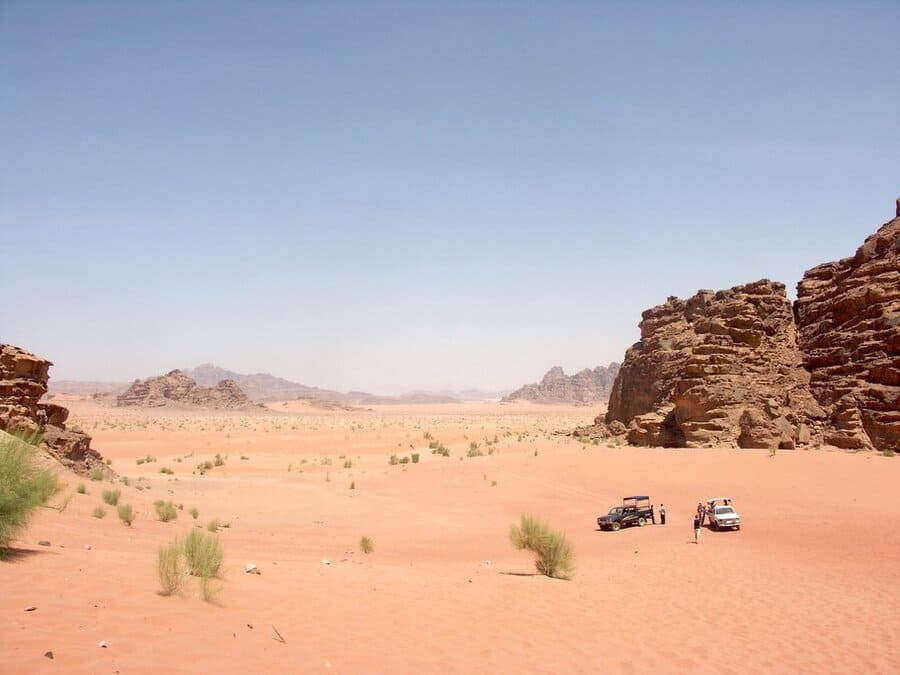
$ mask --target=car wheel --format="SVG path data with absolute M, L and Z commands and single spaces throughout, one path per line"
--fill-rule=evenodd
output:
M 736 527 L 735 525 L 735 530 L 740 530 L 742 526 L 738 525 Z
M 620 530 L 621 526 L 621 522 L 616 521 L 611 524 L 611 529 L 612 531 L 616 531 Z
M 637 522 L 640 527 L 641 527 L 645 526 L 647 521 L 646 520 L 644 517 L 640 517 Z
M 717 523 L 715 522 L 711 522 L 710 525 L 711 529 L 715 531 L 718 531 L 719 528 Z

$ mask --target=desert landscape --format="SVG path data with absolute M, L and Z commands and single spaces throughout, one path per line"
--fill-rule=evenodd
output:
M 897 641 L 900 546 L 897 461 L 879 454 L 836 451 L 634 448 L 581 442 L 564 433 L 592 417 L 584 407 L 486 403 L 378 408 L 364 413 L 325 413 L 298 402 L 272 403 L 260 413 L 123 409 L 72 399 L 70 419 L 89 432 L 119 476 L 114 485 L 138 515 L 129 529 L 110 511 L 104 519 L 90 516 L 110 482 L 64 473 L 65 490 L 35 517 L 0 574 L 3 672 L 241 672 L 265 670 L 301 672 L 497 672 L 677 672 L 692 673 L 897 672 L 900 666 Z M 215 600 L 205 603 L 194 584 L 181 596 L 163 597 L 156 574 L 156 553 L 161 544 L 217 519 L 225 560 Z M 537 575 L 530 556 L 511 547 L 507 530 L 525 513 L 535 513 L 566 532 L 574 546 L 576 571 L 570 582 Z M 667 524 L 599 533 L 593 520 L 635 491 L 645 493 L 669 510 Z M 699 546 L 692 542 L 691 523 L 695 502 L 723 493 L 734 499 L 745 525 L 739 532 L 703 531 Z M 183 505 L 174 521 L 160 522 L 152 506 L 157 498 Z M 426 433 L 449 448 L 450 457 L 431 453 Z M 225 463 L 200 475 L 196 467 L 219 454 Z M 419 463 L 390 464 L 391 455 L 407 457 L 419 453 Z M 364 555 L 357 543 L 370 536 L 374 550 Z M 467 457 L 473 441 L 484 454 Z M 259 575 L 244 572 L 248 564 L 258 565 Z

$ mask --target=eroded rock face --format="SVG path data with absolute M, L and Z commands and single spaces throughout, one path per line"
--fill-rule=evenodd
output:
M 561 367 L 557 366 L 550 369 L 539 384 L 529 384 L 503 398 L 502 401 L 525 400 L 540 403 L 568 403 L 587 404 L 607 401 L 620 364 L 614 362 L 607 367 L 599 366 L 594 369 L 584 369 L 571 376 L 567 375 Z
M 117 397 L 117 406 L 161 407 L 175 403 L 207 408 L 224 409 L 236 409 L 256 407 L 233 380 L 224 380 L 212 387 L 202 387 L 197 385 L 195 381 L 178 370 L 174 370 L 162 376 L 135 381 L 127 391 Z
M 0 429 L 13 434 L 40 438 L 40 444 L 65 465 L 82 474 L 99 465 L 106 472 L 110 471 L 103 463 L 101 455 L 90 446 L 91 437 L 75 428 L 65 428 L 69 410 L 59 405 L 38 402 L 46 392 L 51 362 L 13 345 L 0 344 Z
M 821 441 L 824 413 L 809 391 L 809 375 L 802 369 L 791 310 L 784 285 L 767 279 L 717 292 L 703 290 L 685 301 L 672 297 L 665 303 L 642 313 L 641 340 L 629 349 L 611 392 L 605 424 L 617 422 L 626 425 L 629 443 L 673 447 L 731 446 L 762 448 L 792 447 Z
M 804 364 L 811 374 L 810 390 L 828 414 L 828 427 L 825 434 L 825 442 L 839 447 L 856 449 L 871 448 L 900 451 L 900 202 L 898 202 L 898 217 L 885 224 L 861 246 L 853 257 L 820 265 L 806 272 L 798 287 L 798 296 L 794 307 Z

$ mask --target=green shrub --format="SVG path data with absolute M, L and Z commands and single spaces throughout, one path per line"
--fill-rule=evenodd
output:
M 118 506 L 117 510 L 118 516 L 123 523 L 129 527 L 131 526 L 136 516 L 136 514 L 133 508 L 130 504 L 124 504 Z
M 532 551 L 536 556 L 535 566 L 538 572 L 549 577 L 564 579 L 568 579 L 572 577 L 574 570 L 574 557 L 571 545 L 563 533 L 552 530 L 547 524 L 532 516 L 522 516 L 519 526 L 513 525 L 510 529 L 510 540 L 516 549 Z
M 99 467 L 94 467 L 96 468 L 92 469 L 89 475 L 91 481 L 101 481 L 104 477 L 104 473 L 103 469 Z
M 359 547 L 361 551 L 365 554 L 369 554 L 374 551 L 374 547 L 373 542 L 371 538 L 367 536 L 362 536 L 359 543 Z
M 223 560 L 223 553 L 218 537 L 205 534 L 201 529 L 193 529 L 185 538 L 183 544 L 183 552 L 189 574 L 203 578 L 210 578 L 218 576 Z
M 154 505 L 159 520 L 163 522 L 168 522 L 177 518 L 177 509 L 172 501 L 167 501 L 157 500 Z
M 130 480 L 128 477 L 124 476 L 120 479 L 122 483 L 122 484 L 126 486 L 130 486 Z
M 37 467 L 35 456 L 36 449 L 24 440 L 10 435 L 0 434 L 0 514 L 0 555 L 20 530 L 25 527 L 29 518 L 36 509 L 47 502 L 61 488 L 54 473 L 48 470 L 42 470 Z
M 207 530 L 214 533 L 218 531 L 220 527 L 220 523 L 217 519 L 213 519 L 207 523 Z
M 217 467 L 224 466 L 225 462 L 224 458 L 218 453 L 215 455 L 214 462 L 214 466 Z
M 163 589 L 161 594 L 168 595 L 181 592 L 186 575 L 183 557 L 183 548 L 180 542 L 174 541 L 160 548 L 158 552 L 157 571 L 159 580 Z
M 353 464 L 352 460 L 348 459 L 344 461 L 343 468 L 348 469 L 352 468 Z
M 404 465 L 409 463 L 410 461 L 409 457 L 405 456 L 401 458 L 400 458 L 399 462 Z
M 412 463 L 419 463 L 420 459 L 420 454 L 418 453 L 412 453 L 411 455 L 411 459 Z
M 93 510 L 91 515 L 96 518 L 100 519 L 104 518 L 106 514 L 106 510 L 101 506 L 96 506 Z
M 884 457 L 893 457 L 895 456 L 895 452 L 893 449 L 889 448 L 885 448 L 882 453 Z
M 189 513 L 193 519 L 197 519 L 199 515 L 199 510 L 195 507 L 191 507 L 189 511 Z
M 174 474 L 174 470 L 168 467 L 163 466 L 165 467 L 161 467 L 159 472 L 163 474 L 173 475 Z
M 87 494 L 87 490 L 85 484 L 81 481 L 77 486 L 76 491 L 77 493 L 82 494 Z
M 395 465 L 399 464 L 399 458 L 396 454 L 392 454 L 389 459 L 389 464 L 391 465 Z
M 197 469 L 200 471 L 201 475 L 210 470 L 215 467 L 212 462 L 207 460 L 197 465 Z
M 118 502 L 121 495 L 121 491 L 117 489 L 113 490 L 104 490 L 102 493 L 102 498 L 105 503 L 112 506 L 116 506 Z
M 471 458 L 474 457 L 478 457 L 483 456 L 483 453 L 479 446 L 477 442 L 471 441 L 469 449 L 467 452 L 467 457 Z

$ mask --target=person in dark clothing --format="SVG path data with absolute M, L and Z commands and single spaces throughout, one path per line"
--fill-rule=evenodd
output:
M 697 508 L 697 515 L 699 518 L 700 526 L 702 527 L 704 523 L 706 515 L 707 510 L 705 505 L 700 501 Z
M 701 518 L 699 512 L 695 517 L 693 522 L 694 534 L 694 543 L 699 545 L 699 539 L 701 528 Z
M 660 522 L 663 525 L 667 524 L 666 523 L 666 510 L 664 504 L 661 503 L 659 508 Z

